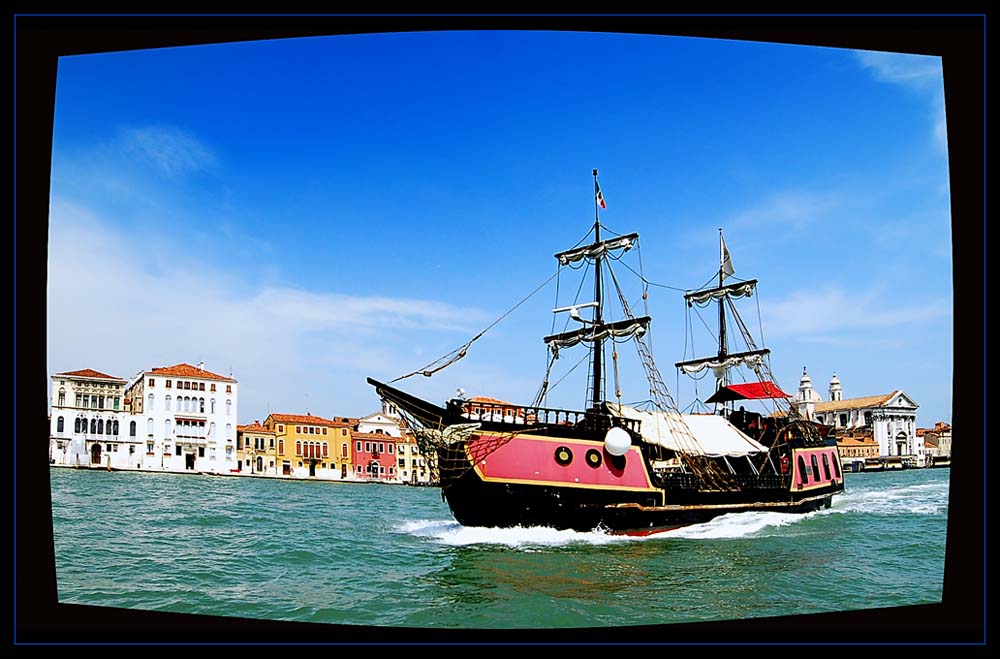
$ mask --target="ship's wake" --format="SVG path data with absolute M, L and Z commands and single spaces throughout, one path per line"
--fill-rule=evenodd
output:
M 644 536 L 614 535 L 602 530 L 584 532 L 535 526 L 506 528 L 486 527 L 465 527 L 453 520 L 419 520 L 404 523 L 395 528 L 400 533 L 426 538 L 441 544 L 453 546 L 487 545 L 516 548 L 557 547 L 576 544 L 601 545 L 616 543 L 687 539 L 692 540 L 735 539 L 770 533 L 782 528 L 805 522 L 818 516 L 845 514 L 888 515 L 937 514 L 948 507 L 948 483 L 936 483 L 885 488 L 859 488 L 835 496 L 831 508 L 803 514 L 793 514 L 770 512 L 750 512 L 725 514 L 707 522 Z

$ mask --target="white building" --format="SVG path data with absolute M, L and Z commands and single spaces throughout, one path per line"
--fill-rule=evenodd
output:
M 238 388 L 236 380 L 204 370 L 204 362 L 197 367 L 183 363 L 172 366 L 155 368 L 138 373 L 128 385 L 125 394 L 129 436 L 137 437 L 145 446 L 143 468 L 177 471 L 199 471 L 227 473 L 237 469 L 235 443 L 237 419 Z
M 51 464 L 120 468 L 131 468 L 142 458 L 134 439 L 125 433 L 123 401 L 126 380 L 91 369 L 85 369 L 52 375 L 49 455 Z
M 792 402 L 792 406 L 805 418 L 837 428 L 871 428 L 881 456 L 914 456 L 920 466 L 924 464 L 924 443 L 917 440 L 916 429 L 917 404 L 900 389 L 887 394 L 849 399 L 842 399 L 842 385 L 834 373 L 829 386 L 830 401 L 823 401 L 812 388 L 811 380 L 804 368 L 799 390 Z

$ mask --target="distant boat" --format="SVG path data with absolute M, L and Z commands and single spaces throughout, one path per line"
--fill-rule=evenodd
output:
M 719 404 L 719 414 L 682 414 L 676 406 L 659 373 L 645 337 L 652 317 L 633 313 L 612 266 L 639 241 L 637 232 L 603 239 L 599 211 L 596 205 L 592 242 L 554 254 L 560 265 L 582 271 L 593 265 L 594 301 L 558 308 L 581 326 L 543 338 L 554 360 L 561 352 L 582 344 L 589 347 L 588 406 L 575 410 L 541 406 L 548 388 L 548 371 L 535 402 L 524 405 L 450 399 L 442 407 L 369 377 L 381 398 L 394 404 L 417 431 L 421 451 L 437 457 L 442 492 L 455 518 L 461 525 L 487 527 L 543 526 L 584 531 L 601 528 L 618 534 L 643 535 L 707 521 L 722 514 L 755 511 L 802 513 L 830 506 L 833 495 L 845 489 L 836 444 L 822 435 L 818 425 L 789 414 L 776 418 L 731 409 L 733 400 L 788 397 L 771 378 L 743 384 L 729 384 L 726 375 L 732 366 L 747 365 L 767 374 L 767 348 L 731 353 L 726 350 L 724 305 L 752 293 L 757 280 L 724 283 L 733 270 L 721 233 L 718 285 L 684 294 L 689 304 L 719 303 L 720 330 L 719 353 L 709 358 L 678 363 L 687 373 L 710 368 L 720 377 L 712 401 Z M 649 399 L 645 407 L 622 404 L 618 381 L 618 346 L 632 341 L 648 380 Z M 611 368 L 616 384 L 613 401 L 604 393 L 608 369 L 607 346 L 612 350 Z M 612 320 L 604 292 L 607 284 L 618 307 Z M 595 197 L 599 206 L 603 200 L 594 169 Z

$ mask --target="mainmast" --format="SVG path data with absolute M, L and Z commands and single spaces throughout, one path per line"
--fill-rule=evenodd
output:
M 727 350 L 724 297 L 720 297 L 718 301 L 719 315 L 719 343 L 718 358 L 719 362 L 724 362 L 727 354 Z M 725 274 L 726 254 L 726 250 L 722 235 L 722 227 L 719 228 L 720 242 L 720 257 L 719 280 L 719 289 L 723 288 Z M 723 377 L 717 380 L 717 390 L 728 384 L 728 371 L 725 371 Z
M 603 399 L 603 339 L 595 337 L 593 349 L 592 398 L 593 408 L 598 409 Z M 595 298 L 594 324 L 597 328 L 603 323 L 602 304 L 601 266 L 602 254 L 598 253 L 595 257 Z M 598 171 L 595 167 L 593 171 L 594 180 L 595 218 L 595 243 L 601 243 L 599 215 L 599 196 L 600 192 L 597 180 Z

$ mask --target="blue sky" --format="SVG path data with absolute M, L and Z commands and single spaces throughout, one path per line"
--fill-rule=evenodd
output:
M 598 168 L 607 205 L 601 221 L 617 233 L 639 231 L 643 270 L 650 280 L 682 289 L 700 286 L 718 269 L 718 228 L 722 226 L 738 277 L 760 279 L 759 295 L 741 307 L 757 331 L 757 300 L 773 371 L 785 391 L 795 392 L 804 365 L 822 396 L 836 371 L 848 398 L 904 390 L 920 404 L 919 425 L 951 420 L 952 356 L 951 236 L 942 73 L 937 57 L 707 39 L 587 33 L 485 31 L 336 36 L 61 57 L 57 81 L 50 219 L 47 344 L 49 373 L 88 367 L 125 377 L 151 367 L 197 361 L 240 380 L 239 421 L 263 419 L 269 411 L 357 417 L 379 407 L 366 375 L 387 380 L 418 368 L 468 340 L 556 271 L 554 253 L 574 245 L 591 227 L 594 212 L 592 168 Z M 403 388 L 440 402 L 462 386 L 468 394 L 530 402 L 542 379 L 556 298 L 554 281 L 474 345 L 467 358 L 432 378 L 410 378 Z M 678 291 L 650 288 L 651 340 L 660 370 L 683 408 L 695 395 L 690 383 L 678 383 L 672 363 L 685 357 L 685 311 Z M 583 403 L 583 366 L 553 391 L 548 403 L 578 407 Z M 622 347 L 624 400 L 645 399 L 646 384 Z M 577 271 L 560 275 L 561 305 L 575 291 Z M 555 381 L 578 360 L 567 350 L 552 373 Z M 695 346 L 708 347 L 712 339 L 702 333 Z

